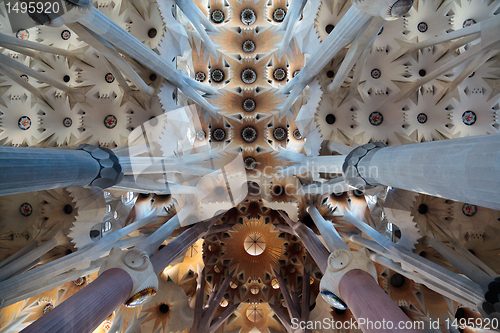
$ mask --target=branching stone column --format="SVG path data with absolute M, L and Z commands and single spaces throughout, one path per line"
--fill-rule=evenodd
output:
M 215 217 L 205 222 L 200 222 L 185 231 L 150 259 L 146 251 L 139 248 L 124 251 L 117 247 L 113 248 L 100 269 L 99 277 L 93 282 L 27 328 L 22 332 L 51 333 L 60 333 L 71 332 L 78 333 L 91 332 L 119 306 L 125 303 L 129 306 L 137 306 L 146 302 L 156 291 L 158 287 L 158 280 L 157 275 L 163 271 L 172 261 L 187 250 L 193 244 L 207 233 L 212 231 L 211 227 L 220 217 Z M 236 308 L 237 305 L 231 307 L 231 312 L 227 312 L 222 316 L 215 318 L 211 324 L 215 331 Z
M 292 328 L 292 320 L 297 320 L 300 322 L 306 322 L 309 320 L 310 278 L 311 271 L 310 266 L 304 269 L 304 274 L 302 282 L 302 297 L 301 302 L 297 291 L 290 291 L 287 286 L 282 276 L 278 267 L 273 267 L 274 273 L 278 281 L 280 290 L 283 296 L 289 316 L 288 318 L 279 307 L 277 303 L 268 303 L 285 328 L 288 333 L 311 333 L 310 329 Z
M 95 186 L 103 189 L 119 183 L 123 176 L 118 159 L 110 149 L 85 144 L 80 146 L 77 150 L 6 147 L 0 147 L 0 195 L 4 195 L 75 186 Z
M 92 331 L 91 327 L 95 328 L 107 318 L 115 308 L 124 303 L 132 290 L 133 282 L 131 277 L 122 269 L 115 268 L 107 271 L 100 275 L 97 279 L 80 291 L 27 327 L 20 332 L 27 333 L 62 333 L 67 332 L 82 333 Z M 119 295 L 119 297 L 112 297 L 115 295 Z
M 145 302 L 156 293 L 158 286 L 158 281 L 146 252 L 135 249 L 123 251 L 118 248 L 114 248 L 101 268 L 97 279 L 22 331 L 24 333 L 63 333 L 67 332 L 78 333 L 92 332 L 119 306 L 124 303 L 130 306 L 137 306 Z
M 212 294 L 211 295 L 206 305 L 203 304 L 204 295 L 204 291 L 206 283 L 204 269 L 203 269 L 198 276 L 196 296 L 195 312 L 195 316 L 192 328 L 190 329 L 190 333 L 198 333 L 203 332 L 214 333 L 231 315 L 238 307 L 240 303 L 238 302 L 234 303 L 230 306 L 217 317 L 212 320 L 229 285 L 234 274 L 235 270 L 229 272 L 220 286 L 217 292 Z
M 11 262 L 0 268 L 0 281 L 6 280 L 6 279 L 16 275 L 30 268 L 33 262 L 38 263 L 41 256 L 48 252 L 58 245 L 62 245 L 67 241 L 67 237 L 62 233 L 58 233 L 55 237 L 46 241 L 42 243 L 37 247 L 21 256 Z
M 322 43 L 320 47 L 316 49 L 298 75 L 281 88 L 278 92 L 283 93 L 290 92 L 285 102 L 280 108 L 280 117 L 284 116 L 288 113 L 290 108 L 302 91 L 312 80 L 340 50 L 352 42 L 356 36 L 360 31 L 365 31 L 373 17 L 381 17 L 385 20 L 393 20 L 401 17 L 410 10 L 414 0 L 373 0 L 369 1 L 365 0 L 353 0 L 351 7 L 337 24 L 335 28 Z M 287 38 L 285 34 L 285 43 Z
M 307 210 L 311 217 L 324 239 L 326 244 L 331 252 L 335 251 L 337 249 L 341 249 L 350 250 L 349 246 L 344 242 L 331 222 L 327 222 L 324 218 L 319 212 L 317 208 L 313 205 L 308 207 Z
M 217 111 L 208 101 L 194 90 L 197 89 L 207 93 L 217 94 L 216 90 L 209 86 L 201 83 L 181 72 L 171 67 L 169 63 L 113 21 L 94 8 L 89 11 L 88 15 L 79 18 L 78 22 L 122 51 L 135 59 L 143 65 L 160 75 L 164 77 L 171 83 L 179 88 L 189 97 L 213 115 L 217 117 Z
M 453 272 L 435 263 L 415 254 L 399 244 L 394 243 L 354 215 L 348 209 L 344 209 L 344 219 L 359 229 L 364 234 L 373 240 L 355 235 L 349 236 L 350 240 L 371 250 L 383 256 L 389 260 L 377 260 L 372 254 L 371 257 L 378 262 L 396 271 L 400 270 L 403 265 L 403 271 L 408 272 L 412 279 L 418 283 L 422 283 L 426 285 L 430 288 L 438 291 L 447 297 L 472 306 L 482 299 L 481 286 L 462 275 Z M 391 262 L 402 264 L 399 268 Z
M 418 332 L 417 330 L 404 328 L 400 329 L 400 323 L 408 324 L 411 321 L 398 306 L 380 287 L 377 282 L 377 274 L 375 266 L 368 256 L 368 252 L 365 248 L 357 252 L 341 249 L 333 251 L 328 260 L 328 268 L 320 283 L 320 288 L 322 295 L 331 306 L 337 301 L 336 296 L 341 297 L 346 303 L 361 327 L 362 331 L 366 333 L 377 332 Z
M 213 219 L 206 222 L 200 222 L 194 225 L 182 233 L 150 258 L 155 272 L 155 274 L 160 274 L 164 269 L 170 265 L 170 263 L 180 255 L 184 253 L 198 240 L 206 235 L 210 230 L 210 226 L 217 221 Z
M 347 157 L 343 166 L 344 177 L 347 183 L 355 187 L 384 185 L 472 204 L 497 210 L 500 210 L 500 194 L 497 190 L 500 186 L 500 135 L 496 134 L 412 144 L 402 146 L 386 147 L 379 143 L 371 143 L 354 149 Z
M 328 261 L 328 267 L 321 281 L 320 288 L 321 294 L 330 305 L 343 309 L 348 306 L 362 328 L 364 332 L 383 332 L 402 331 L 399 327 L 400 322 L 410 322 L 410 320 L 391 298 L 379 287 L 377 280 L 377 270 L 368 255 L 368 250 L 363 248 L 356 252 L 351 250 L 338 234 L 333 225 L 325 220 L 314 206 L 308 206 L 308 212 L 323 236 L 328 247 L 331 251 Z M 389 322 L 387 326 L 379 326 L 385 322 Z M 409 332 L 416 331 L 411 329 L 403 331 Z
M 201 83 L 181 72 L 175 69 L 164 59 L 120 26 L 92 6 L 92 1 L 88 0 L 66 0 L 65 4 L 68 10 L 62 16 L 52 13 L 45 13 L 42 15 L 31 15 L 32 19 L 39 24 L 51 26 L 59 26 L 63 24 L 70 24 L 73 28 L 75 24 L 80 24 L 113 45 L 122 52 L 137 60 L 141 64 L 165 78 L 215 117 L 217 117 L 217 110 L 202 96 L 195 91 L 195 89 L 211 94 L 218 94 L 216 89 Z M 211 43 L 213 52 L 217 53 L 207 34 L 204 42 Z M 196 18 L 199 16 L 192 16 Z
M 278 211 L 282 218 L 289 224 L 295 235 L 297 235 L 306 248 L 308 252 L 316 263 L 319 268 L 324 275 L 327 269 L 327 263 L 329 252 L 322 243 L 317 236 L 312 230 L 302 223 L 298 222 L 294 222 L 282 211 Z

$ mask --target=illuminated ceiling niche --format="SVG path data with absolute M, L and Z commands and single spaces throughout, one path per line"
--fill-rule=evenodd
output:
M 244 242 L 244 247 L 246 252 L 251 255 L 253 256 L 257 256 L 263 253 L 266 247 L 266 243 L 264 239 L 261 235 L 254 233 L 247 236 Z
M 247 318 L 252 322 L 259 322 L 264 317 L 263 315 L 263 311 L 259 306 L 255 305 L 253 305 L 247 310 L 246 315 L 247 313 Z

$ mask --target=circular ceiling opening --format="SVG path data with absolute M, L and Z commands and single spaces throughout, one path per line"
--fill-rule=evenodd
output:
M 247 309 L 246 314 L 249 321 L 256 323 L 254 322 L 258 322 L 262 320 L 264 316 L 264 312 L 260 307 L 256 305 L 252 305 Z
M 168 311 L 170 310 L 168 305 L 164 303 L 160 305 L 159 308 L 160 312 L 165 314 L 166 313 L 170 312 Z
M 244 245 L 245 251 L 249 254 L 253 256 L 257 256 L 263 253 L 266 247 L 266 244 L 264 239 L 261 235 L 257 234 L 253 233 L 255 234 L 251 234 L 245 238 Z

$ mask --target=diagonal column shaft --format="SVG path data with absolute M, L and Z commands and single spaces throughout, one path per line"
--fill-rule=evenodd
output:
M 191 22 L 194 27 L 198 33 L 201 39 L 205 44 L 211 55 L 217 59 L 219 58 L 218 54 L 217 49 L 205 30 L 205 28 L 213 32 L 219 30 L 213 26 L 213 25 L 207 18 L 195 3 L 191 0 L 176 0 L 177 4 L 182 11 Z
M 22 40 L 17 38 L 0 33 L 0 45 L 6 48 L 10 48 L 13 46 L 21 47 L 39 51 L 46 53 L 49 53 L 61 55 L 71 58 L 74 58 L 77 52 L 63 49 L 52 46 L 46 45 L 36 42 L 26 40 Z
M 171 218 L 166 222 L 151 235 L 147 238 L 136 245 L 135 247 L 143 250 L 147 252 L 151 256 L 154 252 L 161 244 L 164 240 L 168 238 L 172 232 L 180 226 L 179 219 L 179 214 L 177 214 Z
M 33 250 L 37 248 L 38 244 L 38 241 L 34 240 L 32 241 L 31 241 L 22 248 L 1 262 L 0 263 L 0 268 L 4 267 L 29 253 Z
M 23 331 L 27 333 L 56 333 L 73 332 L 78 333 L 91 332 L 119 306 L 125 302 L 131 294 L 133 285 L 132 279 L 126 271 L 116 268 L 112 268 L 103 272 L 97 279 L 82 290 L 74 295 L 47 315 L 38 320 Z M 207 232 L 216 219 L 205 222 L 200 222 L 184 232 L 156 254 L 150 258 L 155 274 L 159 274 L 173 260 L 183 253 L 195 242 Z M 66 321 L 72 324 L 64 326 Z
M 74 89 L 56 80 L 51 77 L 36 70 L 28 66 L 24 65 L 17 61 L 5 55 L 0 54 L 0 62 L 6 65 L 11 68 L 16 70 L 22 73 L 26 73 L 26 74 L 52 86 L 67 93 L 70 93 L 74 91 Z
M 0 63 L 0 72 L 11 79 L 26 90 L 31 93 L 37 98 L 39 102 L 51 108 L 53 107 L 46 101 L 46 97 L 42 94 L 41 90 L 35 87 L 27 82 L 23 79 L 14 71 L 8 66 L 4 64 Z
M 319 212 L 315 206 L 309 206 L 307 209 L 316 226 L 320 232 L 328 247 L 331 253 L 337 249 L 341 249 L 350 250 L 349 246 L 344 242 L 336 230 L 332 223 L 326 221 L 323 217 Z
M 154 255 L 150 258 L 155 272 L 157 274 L 161 273 L 173 260 L 183 253 L 199 239 L 207 233 L 209 229 L 211 221 L 206 222 L 200 222 L 194 225 L 182 233 Z
M 436 250 L 442 255 L 456 268 L 461 272 L 472 280 L 480 285 L 486 285 L 492 277 L 484 272 L 471 262 L 438 240 L 430 237 L 426 237 L 426 242 L 432 247 Z
M 43 255 L 57 246 L 61 244 L 55 237 L 43 243 L 31 251 L 22 256 L 16 260 L 6 265 L 0 269 L 0 280 L 4 280 L 13 276 L 24 270 L 29 267 L 31 263 L 39 259 Z
M 126 301 L 132 291 L 133 285 L 132 279 L 128 273 L 121 269 L 115 268 L 104 272 L 94 281 L 79 292 L 72 296 L 59 306 L 56 307 L 29 326 L 20 332 L 25 333 L 84 333 L 91 332 L 111 314 L 115 309 Z
M 79 37 L 84 38 L 87 43 L 96 50 L 103 55 L 119 69 L 140 91 L 151 96 L 154 92 L 154 88 L 147 85 L 139 75 L 135 72 L 127 61 L 106 41 L 100 37 L 88 31 L 88 30 L 78 23 L 68 24 L 68 25 Z
M 78 19 L 78 22 L 96 34 L 107 40 L 107 41 L 145 66 L 153 71 L 166 78 L 167 80 L 180 89 L 189 97 L 213 115 L 217 114 L 216 109 L 203 97 L 194 90 L 198 89 L 206 93 L 217 94 L 216 90 L 191 78 L 179 71 L 172 68 L 168 62 L 164 59 L 103 14 L 98 10 L 93 7 L 89 14 Z
M 316 263 L 320 269 L 323 274 L 327 268 L 328 257 L 330 254 L 329 252 L 313 231 L 302 223 L 296 223 L 290 220 L 290 218 L 281 211 L 278 211 L 282 218 L 289 224 L 293 231 L 300 239 L 306 248 L 308 252 Z
M 359 10 L 353 6 L 348 11 L 340 21 L 332 32 L 323 42 L 316 52 L 311 57 L 296 77 L 288 82 L 280 91 L 282 93 L 290 92 L 285 102 L 280 108 L 280 118 L 287 114 L 291 106 L 302 91 L 311 81 L 339 51 L 353 40 L 357 34 L 370 20 L 371 16 L 363 11 Z
M 342 62 L 340 67 L 335 75 L 334 80 L 327 87 L 328 91 L 331 92 L 338 90 L 341 86 L 358 60 L 366 50 L 370 49 L 378 33 L 383 26 L 385 22 L 382 18 L 376 18 L 373 19 L 367 29 L 358 35 L 355 41 L 351 44 L 343 61 Z
M 299 19 L 303 9 L 306 4 L 307 0 L 297 0 L 292 2 L 289 7 L 287 14 L 280 28 L 285 30 L 285 33 L 280 44 L 278 54 L 280 58 L 283 55 L 287 49 L 293 37 L 293 33 L 295 28 L 296 23 Z
M 341 279 L 339 285 L 340 292 L 343 299 L 349 306 L 349 308 L 354 316 L 358 321 L 363 332 L 367 333 L 378 332 L 419 332 L 419 330 L 403 326 L 399 328 L 400 323 L 406 324 L 411 321 L 398 306 L 380 287 L 371 275 L 364 271 L 359 269 L 355 269 L 346 273 Z M 378 327 L 384 323 L 392 323 L 391 327 Z M 367 321 L 363 325 L 363 321 Z
M 463 295 L 468 295 L 469 298 L 474 299 L 480 298 L 480 286 L 466 277 L 455 273 L 439 265 L 417 255 L 403 247 L 394 243 L 379 233 L 367 224 L 363 222 L 346 209 L 345 210 L 344 218 L 373 240 L 354 235 L 349 238 L 361 245 L 398 263 L 403 263 L 406 270 L 411 270 L 423 276 L 440 284 L 445 285 Z

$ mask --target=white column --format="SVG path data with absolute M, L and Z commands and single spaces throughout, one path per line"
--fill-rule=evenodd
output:
M 23 79 L 15 72 L 8 66 L 1 63 L 0 64 L 0 72 L 11 79 L 26 90 L 31 93 L 37 98 L 39 102 L 51 108 L 51 107 L 47 102 L 44 95 L 41 92 L 41 91 L 30 84 Z
M 350 237 L 351 240 L 374 251 L 395 262 L 400 263 L 407 270 L 416 272 L 427 279 L 441 285 L 445 285 L 458 294 L 465 295 L 474 302 L 482 299 L 482 294 L 481 287 L 473 281 L 463 276 L 450 271 L 445 268 L 417 255 L 403 247 L 394 243 L 390 240 L 382 235 L 370 226 L 355 216 L 347 209 L 344 209 L 344 220 L 352 224 L 374 241 L 357 236 Z
M 494 17 L 467 27 L 460 29 L 438 36 L 421 41 L 420 42 L 398 41 L 401 47 L 401 49 L 395 54 L 394 59 L 395 60 L 403 56 L 416 51 L 422 49 L 444 43 L 448 43 L 454 40 L 462 38 L 462 46 L 476 39 L 480 38 L 481 32 L 488 33 L 488 31 L 495 30 L 495 25 L 499 24 L 499 18 L 495 15 Z M 471 35 L 471 38 L 464 39 L 463 37 L 466 37 Z
M 425 242 L 436 250 L 442 255 L 457 269 L 472 280 L 482 286 L 486 285 L 488 281 L 492 279 L 492 277 L 484 272 L 478 267 L 468 260 L 441 242 L 435 239 L 430 237 L 426 237 Z
M 351 43 L 358 33 L 361 33 L 369 27 L 370 22 L 373 17 L 381 17 L 385 20 L 394 20 L 402 16 L 410 10 L 413 3 L 413 0 L 399 0 L 397 1 L 375 0 L 368 1 L 364 0 L 353 0 L 351 8 L 346 13 L 339 22 L 335 28 L 322 43 L 315 53 L 313 53 L 308 61 L 297 76 L 280 89 L 279 93 L 290 93 L 280 110 L 280 117 L 285 116 L 298 96 L 305 87 L 325 66 L 341 49 Z
M 134 71 L 130 65 L 108 42 L 92 33 L 78 23 L 68 24 L 68 25 L 79 37 L 84 39 L 89 45 L 104 56 L 118 68 L 140 91 L 151 96 L 154 92 L 154 89 L 146 84 L 138 74 Z
M 16 46 L 35 50 L 40 51 L 45 53 L 49 53 L 61 55 L 68 57 L 75 57 L 75 51 L 70 51 L 63 49 L 38 43 L 20 39 L 0 33 L 0 45 L 5 48 L 12 49 L 11 46 Z
M 334 29 L 322 43 L 315 53 L 311 55 L 310 59 L 306 63 L 298 75 L 287 83 L 279 92 L 284 93 L 290 92 L 284 104 L 280 109 L 280 117 L 286 115 L 298 96 L 302 91 L 311 81 L 341 49 L 350 43 L 361 29 L 369 22 L 371 15 L 358 9 L 353 6 L 347 12 Z
M 148 253 L 149 256 L 153 255 L 153 254 L 163 241 L 169 237 L 172 232 L 180 226 L 179 217 L 178 213 L 171 218 L 166 222 L 151 235 L 147 238 L 139 243 L 134 247 L 144 251 Z
M 347 184 L 342 177 L 332 179 L 325 183 L 318 182 L 313 184 L 302 187 L 297 192 L 304 195 L 309 194 L 324 194 L 341 193 L 346 192 L 353 188 Z
M 365 59 L 365 53 L 367 56 L 370 52 L 374 41 L 381 28 L 384 26 L 385 20 L 377 16 L 376 18 L 372 19 L 367 29 L 358 35 L 353 43 L 349 47 L 347 53 L 338 70 L 335 74 L 334 80 L 327 86 L 329 93 L 338 90 L 349 74 L 355 63 L 359 60 L 363 63 L 361 59 Z
M 51 149 L 11 147 L 0 147 L 0 195 L 12 194 L 65 187 L 78 186 L 87 186 L 97 177 L 100 171 L 100 164 L 89 153 L 79 150 Z
M 0 304 L 4 303 L 4 300 L 15 297 L 17 293 L 22 293 L 40 284 L 46 283 L 58 275 L 68 272 L 74 268 L 81 267 L 87 263 L 97 259 L 104 255 L 114 247 L 119 247 L 119 240 L 140 228 L 159 220 L 156 216 L 156 208 L 149 215 L 121 229 L 110 234 L 82 250 L 77 251 L 39 267 L 37 267 L 16 277 L 0 282 Z M 128 238 L 122 241 L 130 243 Z
M 24 285 L 19 289 L 10 290 L 8 295 L 4 295 L 1 306 L 3 307 L 11 305 L 17 302 L 37 295 L 60 286 L 65 283 L 76 280 L 81 277 L 98 271 L 105 258 L 101 258 L 92 261 L 88 264 L 82 266 L 86 268 L 78 269 L 73 269 L 61 274 L 44 279 L 39 279 L 34 283 L 30 283 L 28 286 Z M 128 238 L 117 242 L 110 246 L 118 247 L 122 249 L 128 249 L 148 236 L 142 235 L 140 236 Z M 107 251 L 103 251 L 103 256 L 112 249 L 108 247 Z
M 331 222 L 326 221 L 323 217 L 319 212 L 315 206 L 308 206 L 307 210 L 326 243 L 331 253 L 332 252 L 338 249 L 344 249 L 348 251 L 350 250 L 349 246 L 344 242 L 340 236 Z
M 346 174 L 350 174 L 357 169 L 361 178 L 369 185 L 383 185 L 393 187 L 472 204 L 497 210 L 500 210 L 500 194 L 498 190 L 500 186 L 500 134 L 479 136 L 412 144 L 400 146 L 377 148 L 362 151 L 367 145 L 357 148 L 347 157 L 343 168 Z
M 336 174 L 342 173 L 342 166 L 345 159 L 345 155 L 315 156 L 306 156 L 302 154 L 296 153 L 280 147 L 277 157 L 279 159 L 296 163 L 296 164 L 282 169 L 278 171 L 283 177 L 293 175 L 297 175 L 309 172 Z
M 404 83 L 401 87 L 401 91 L 385 102 L 388 103 L 397 102 L 409 97 L 416 89 L 454 68 L 466 62 L 479 57 L 484 57 L 488 51 L 498 49 L 498 43 L 500 39 L 500 35 L 496 33 L 500 28 L 500 19 L 496 18 L 482 22 L 479 28 L 480 30 L 480 34 L 481 42 L 472 46 L 465 52 L 446 61 L 443 65 L 437 68 L 423 77 L 413 82 Z M 448 46 L 449 50 L 458 48 L 468 42 L 470 42 L 480 37 L 473 33 L 465 37 L 454 42 L 454 44 Z M 420 47 L 428 45 L 424 43 L 417 46 Z M 474 32 L 478 30 L 473 30 Z
M 32 250 L 36 248 L 38 245 L 38 243 L 35 239 L 27 244 L 22 248 L 1 262 L 0 263 L 0 268 L 14 261 L 28 253 Z
M 0 281 L 4 280 L 22 272 L 28 267 L 30 267 L 33 262 L 37 260 L 46 253 L 51 250 L 56 246 L 64 244 L 66 237 L 62 233 L 55 237 L 51 239 L 44 242 L 34 249 L 22 256 L 16 260 L 6 265 L 0 269 Z
M 217 59 L 219 58 L 216 46 L 214 44 L 207 33 L 204 28 L 206 28 L 213 32 L 218 31 L 203 13 L 195 3 L 191 0 L 176 0 L 177 4 L 184 14 L 191 22 L 194 27 L 198 33 L 201 39 L 209 51 L 211 55 Z
M 166 78 L 167 80 L 180 89 L 189 97 L 213 115 L 217 117 L 217 110 L 207 100 L 194 90 L 197 89 L 209 94 L 218 94 L 216 89 L 197 81 L 178 70 L 172 68 L 168 62 L 113 21 L 93 7 L 87 15 L 78 18 L 78 22 L 87 28 L 103 38 L 125 53 L 132 57 L 145 66 L 153 71 Z
M 0 54 L 0 62 L 6 65 L 11 68 L 19 71 L 37 79 L 38 80 L 46 83 L 54 87 L 67 93 L 76 95 L 77 91 L 73 88 L 70 88 L 69 86 L 58 81 L 49 76 L 22 64 L 19 62 L 3 54 Z M 79 101 L 83 103 L 84 99 L 83 94 L 79 94 L 83 96 L 81 96 Z
M 312 230 L 306 226 L 301 222 L 294 222 L 282 211 L 278 211 L 283 220 L 290 226 L 292 232 L 299 237 L 309 253 L 320 269 L 322 273 L 325 273 L 327 266 L 327 260 L 330 253 Z
M 286 16 L 280 27 L 280 29 L 285 31 L 282 41 L 279 47 L 278 57 L 280 57 L 284 54 L 288 47 L 293 36 L 294 29 L 296 24 L 299 19 L 301 14 L 304 7 L 308 0 L 294 0 L 290 5 L 286 14 Z

